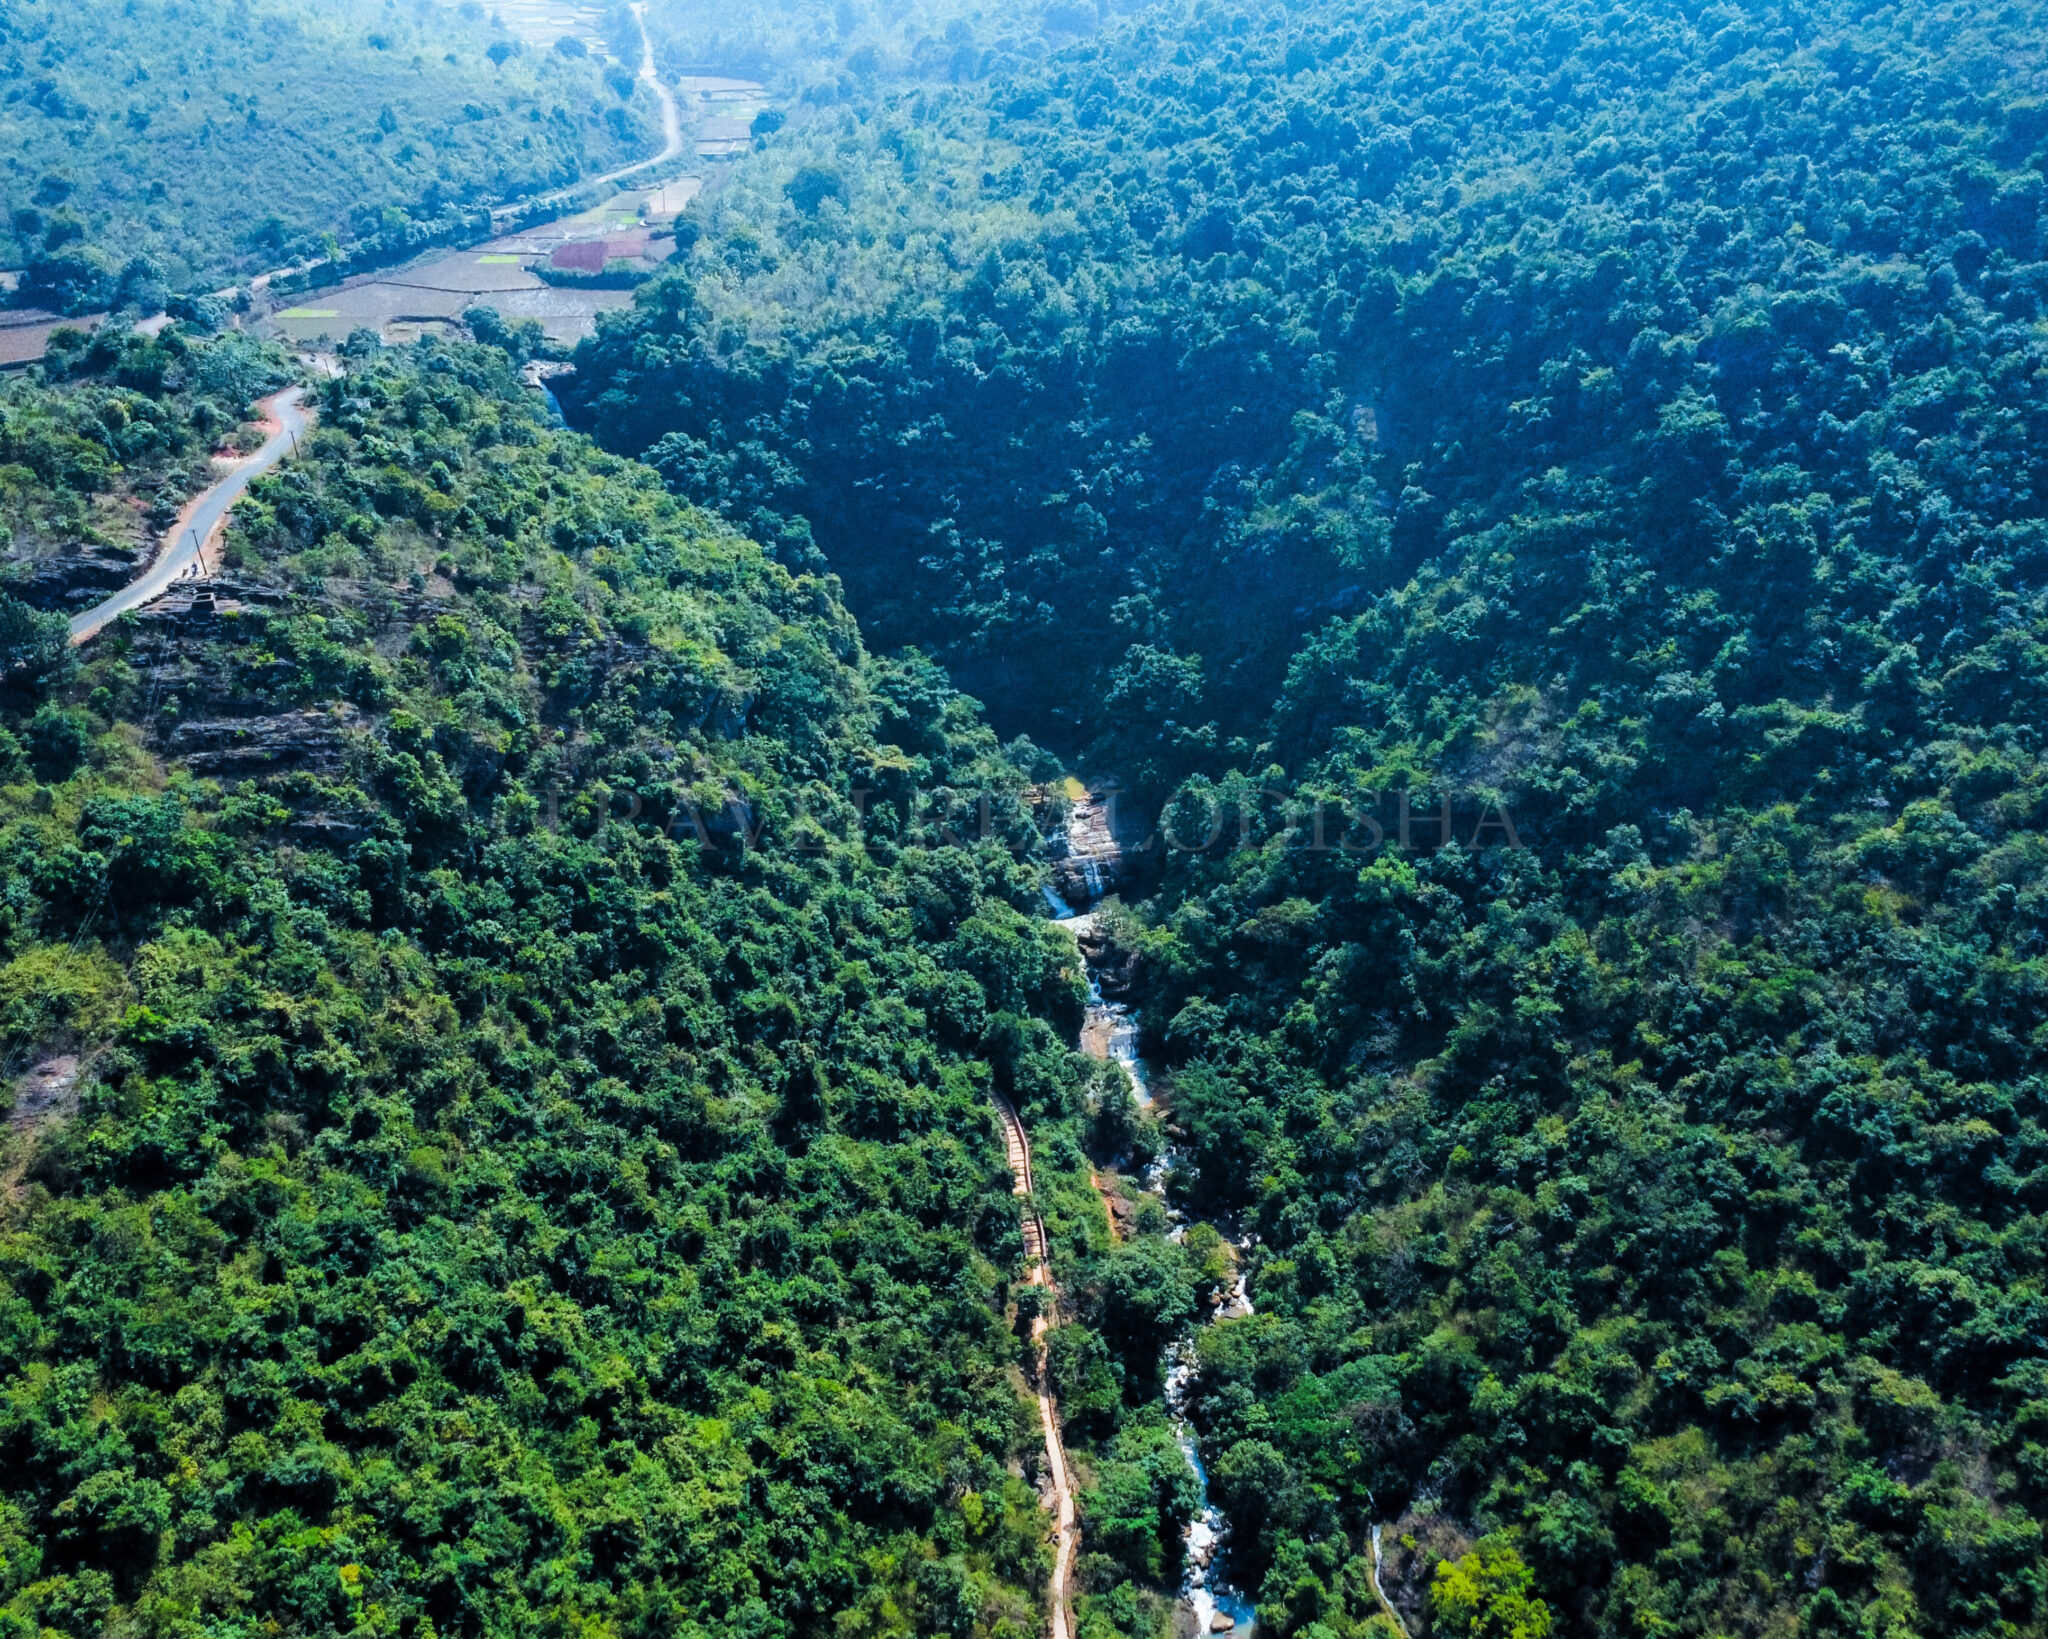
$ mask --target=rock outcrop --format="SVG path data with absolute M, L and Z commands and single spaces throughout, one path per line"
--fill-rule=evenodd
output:
M 363 724 L 362 715 L 346 706 L 251 717 L 209 717 L 179 721 L 164 738 L 166 751 L 182 760 L 193 773 L 213 778 L 240 779 L 292 770 L 335 776 L 343 771 L 344 733 Z
M 366 814 L 333 814 L 323 811 L 303 815 L 291 820 L 286 833 L 294 843 L 343 851 L 375 833 L 373 816 Z
M 254 607 L 283 604 L 286 596 L 276 589 L 225 577 L 211 577 L 176 582 L 158 598 L 129 616 L 143 632 L 167 637 L 186 627 L 206 628 L 223 617 L 243 613 Z
M 18 1131 L 30 1130 L 48 1118 L 65 1113 L 74 1101 L 80 1066 L 79 1059 L 73 1054 L 63 1054 L 42 1061 L 19 1078 L 15 1086 L 9 1122 Z
M 117 548 L 84 549 L 27 561 L 11 567 L 6 583 L 8 591 L 38 609 L 68 613 L 90 607 L 133 580 L 137 572 L 137 557 Z
M 1100 992 L 1106 1000 L 1126 999 L 1135 989 L 1138 960 L 1136 952 L 1117 949 L 1093 916 L 1083 918 L 1074 928 L 1077 943 Z
M 1085 909 L 1127 884 L 1143 841 L 1142 826 L 1134 824 L 1129 805 L 1114 782 L 1104 782 L 1076 796 L 1066 824 L 1049 839 L 1054 889 L 1075 910 Z

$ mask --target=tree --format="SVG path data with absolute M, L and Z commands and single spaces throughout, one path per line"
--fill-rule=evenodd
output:
M 834 167 L 817 164 L 806 164 L 785 184 L 784 193 L 799 212 L 806 216 L 815 216 L 827 198 L 845 201 L 846 187 L 843 175 Z
M 66 667 L 71 661 L 68 622 L 61 614 L 36 610 L 11 594 L 0 591 L 0 675 L 11 681 L 43 682 Z
M 1532 1595 L 1534 1577 L 1512 1545 L 1490 1538 L 1456 1560 L 1440 1562 L 1431 1581 L 1430 1599 L 1435 1631 L 1446 1639 L 1548 1639 L 1552 1624 L 1551 1613 L 1542 1600 Z

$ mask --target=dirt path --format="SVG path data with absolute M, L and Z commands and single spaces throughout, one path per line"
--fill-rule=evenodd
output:
M 1104 1182 L 1100 1174 L 1091 1170 L 1090 1181 L 1104 1208 L 1110 1238 L 1113 1243 L 1120 1243 L 1123 1238 L 1117 1219 L 1114 1204 L 1116 1197 L 1112 1187 Z
M 207 551 L 232 508 L 252 480 L 273 467 L 296 447 L 297 438 L 310 427 L 311 415 L 301 404 L 303 389 L 293 388 L 260 401 L 266 440 L 254 454 L 241 461 L 212 486 L 187 503 L 153 562 L 134 580 L 96 606 L 70 619 L 70 641 L 74 646 L 83 644 L 119 616 L 153 601 L 188 572 L 210 573 Z
M 1057 1536 L 1055 1563 L 1049 1593 L 1051 1639 L 1071 1639 L 1067 1589 L 1077 1542 L 1077 1515 L 1056 1404 L 1046 1387 L 1047 1364 L 1042 1340 L 1051 1323 L 1050 1313 L 1042 1313 L 1033 1321 L 1032 1338 L 1037 1347 L 1037 1396 L 1048 1461 L 1056 1498 Z M 993 1098 L 1004 1131 L 1007 1159 L 1013 1178 L 1013 1192 L 1027 1201 L 1023 1228 L 1026 1252 L 1030 1262 L 1029 1284 L 1043 1288 L 1057 1304 L 1057 1291 L 1050 1274 L 1043 1220 L 1032 1202 L 1033 1188 L 1029 1140 L 1012 1105 L 999 1094 Z

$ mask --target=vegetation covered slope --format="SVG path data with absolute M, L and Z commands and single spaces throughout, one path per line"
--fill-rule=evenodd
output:
M 1022 778 L 933 667 L 868 657 L 830 579 L 791 573 L 635 467 L 550 427 L 499 351 L 431 346 L 363 357 L 317 395 L 322 423 L 302 459 L 256 484 L 228 539 L 227 606 L 209 621 L 163 609 L 110 631 L 69 674 L 32 614 L 13 599 L 0 799 L 0 990 L 12 1077 L 79 1059 L 75 1107 L 19 1105 L 0 1176 L 0 1622 L 9 1633 L 656 1633 L 1030 1635 L 1039 1629 L 1047 1520 L 1020 1471 L 1036 1440 L 1009 1291 L 1023 1248 L 988 1089 L 1079 1119 L 1099 1072 L 1067 1049 L 1082 1000 L 1072 941 L 1024 912 L 1035 880 L 1019 819 L 941 829 L 951 789 L 1014 791 Z M 192 340 L 152 401 L 168 416 L 191 402 Z M 97 377 L 43 386 L 52 410 L 108 391 Z
M 660 145 L 658 108 L 628 67 L 528 49 L 484 20 L 483 8 L 345 0 L 281 5 L 270 0 L 12 1 L 0 10 L 0 148 L 8 214 L 0 227 L 0 259 L 25 270 L 28 297 L 77 312 L 119 300 L 160 304 L 164 289 L 210 288 L 320 252 L 335 240 L 357 246 L 378 239 L 397 251 L 462 211 L 608 170 Z
M 972 81 L 1036 61 L 1100 25 L 1104 9 L 1093 1 L 1054 0 L 1042 6 L 989 8 L 964 0 L 902 0 L 878 9 L 855 3 L 826 8 L 802 5 L 714 9 L 678 0 L 659 0 L 648 8 L 647 23 L 659 65 L 670 74 L 736 75 L 766 81 L 782 96 L 812 107 L 846 101 L 857 104 L 890 83 Z
M 1199 1420 L 1270 1628 L 1344 1634 L 1375 1621 L 1366 1527 L 1397 1516 L 1390 1573 L 1405 1600 L 1444 1562 L 1443 1597 L 1410 1613 L 1446 1632 L 2016 1634 L 2042 1630 L 2048 1346 L 2043 1314 L 2041 743 L 2047 364 L 2039 8 L 1441 6 L 1405 9 L 1205 7 L 1144 18 L 990 86 L 881 101 L 783 132 L 711 209 L 687 270 L 585 350 L 581 408 L 690 494 L 824 552 L 883 641 L 921 629 L 1009 724 L 1082 747 L 1145 794 L 1179 789 L 1145 900 L 1122 919 L 1193 1156 L 1174 1181 L 1191 1205 L 1236 1207 L 1259 1238 L 1255 1317 L 1206 1334 Z
M 240 424 L 253 397 L 286 380 L 272 351 L 240 333 L 196 348 L 181 327 L 172 327 L 154 341 L 111 325 L 91 338 L 67 326 L 54 333 L 50 369 L 72 379 L 55 392 L 39 376 L 14 375 L 0 385 L 0 586 L 53 606 L 89 553 L 123 576 L 153 548 L 151 533 L 169 527 L 187 497 L 217 481 L 212 455 L 231 438 L 247 438 L 252 449 L 260 436 Z
M 2026 90 L 2038 68 L 2036 14 L 1900 14 L 1595 12 L 1224 13 L 1126 28 L 980 87 L 918 92 L 832 112 L 779 134 L 711 204 L 682 289 L 660 294 L 588 357 L 582 398 L 621 448 L 650 449 L 694 496 L 807 519 L 881 640 L 935 642 L 1006 723 L 1032 727 L 1114 697 L 1183 763 L 1205 729 L 1254 739 L 1299 636 L 1432 550 L 1456 508 L 1504 497 L 1563 458 L 1608 449 L 1709 371 L 1739 428 L 1750 390 L 1785 400 L 1771 373 L 1793 348 L 1884 401 L 1894 382 L 1837 354 L 1836 304 L 1872 337 L 1955 305 L 1948 322 L 1990 334 L 2036 314 L 2043 119 Z M 1553 394 L 1568 372 L 1590 398 L 1571 423 Z M 1779 435 L 1756 427 L 1748 459 L 1764 462 Z

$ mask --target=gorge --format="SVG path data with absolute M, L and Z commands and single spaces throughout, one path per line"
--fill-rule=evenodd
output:
M 2041 2 L 1124 0 L 437 5 L 408 0 L 12 0 L 0 7 L 1 295 L 47 347 L 0 389 L 0 1639 L 1749 1639 L 2045 1639 L 2048 1575 L 2048 20 Z M 540 203 L 633 167 L 630 191 Z
M 1106 993 L 1106 985 L 1127 996 L 1133 979 L 1128 964 L 1105 969 L 1109 947 L 1097 928 L 1095 906 L 1136 874 L 1120 838 L 1141 837 L 1129 846 L 1141 849 L 1149 840 L 1128 818 L 1119 826 L 1114 790 L 1084 788 L 1070 781 L 1071 811 L 1049 844 L 1053 881 L 1043 891 L 1052 916 L 1074 938 L 1086 965 L 1088 1001 L 1079 1036 L 1081 1050 L 1121 1069 L 1140 1108 L 1149 1115 L 1166 1115 L 1168 1135 L 1172 1133 L 1170 1110 L 1162 1111 L 1159 1073 L 1139 1056 L 1140 1026 L 1129 1004 Z M 1252 1602 L 1229 1580 L 1227 1520 L 1213 1501 L 1196 1433 L 1188 1419 L 1187 1390 L 1198 1367 L 1190 1338 L 1171 1343 L 1163 1397 L 1179 1444 L 1195 1477 L 1194 1505 L 1181 1537 L 1182 1581 L 1179 1589 L 1197 1632 L 1249 1634 L 1256 1622 Z M 1143 1188 L 1163 1206 L 1175 1241 L 1185 1233 L 1186 1214 L 1166 1204 L 1166 1177 L 1177 1161 L 1172 1146 L 1143 1174 Z M 1210 1322 L 1239 1318 L 1253 1313 L 1243 1274 L 1219 1296 L 1207 1318 Z M 1233 1243 L 1238 1258 L 1249 1257 L 1248 1243 Z M 1128 1156 L 1107 1158 L 1110 1164 L 1128 1163 Z

